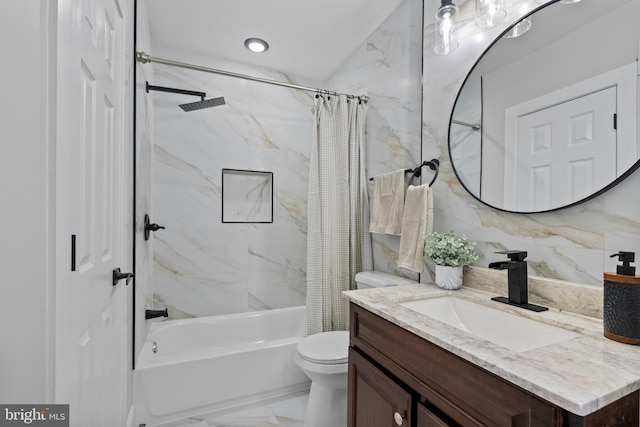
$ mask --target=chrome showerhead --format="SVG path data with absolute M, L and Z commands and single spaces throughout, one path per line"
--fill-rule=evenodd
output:
M 225 103 L 224 97 L 219 97 L 217 98 L 213 98 L 184 104 L 180 104 L 179 107 L 183 109 L 186 112 L 194 111 L 198 110 L 217 106 L 224 105 Z

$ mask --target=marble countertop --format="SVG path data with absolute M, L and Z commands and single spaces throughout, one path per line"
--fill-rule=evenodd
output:
M 580 416 L 585 416 L 640 388 L 640 346 L 627 345 L 610 340 L 603 336 L 603 326 L 601 320 L 551 308 L 546 312 L 536 313 L 489 300 L 494 294 L 465 287 L 454 291 L 447 291 L 430 284 L 416 284 L 381 288 L 347 291 L 342 294 L 350 301 L 496 375 L 562 408 Z M 579 332 L 580 336 L 563 342 L 523 352 L 515 352 L 480 338 L 402 306 L 397 303 L 445 295 L 454 296 L 518 315 Z

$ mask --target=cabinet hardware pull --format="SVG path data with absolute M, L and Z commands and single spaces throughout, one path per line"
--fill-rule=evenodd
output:
M 395 412 L 394 415 L 394 419 L 395 423 L 399 426 L 403 425 L 403 423 L 406 418 L 406 416 L 397 412 Z

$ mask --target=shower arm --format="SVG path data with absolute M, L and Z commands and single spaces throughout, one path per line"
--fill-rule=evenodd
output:
M 368 97 L 363 95 L 359 96 L 314 88 L 273 80 L 235 73 L 227 71 L 195 65 L 175 61 L 154 57 L 144 52 L 136 52 L 136 60 L 142 64 L 151 63 L 155 63 L 183 68 L 198 71 L 216 74 L 253 81 L 307 91 L 325 93 L 325 94 L 337 96 L 342 95 L 352 98 L 357 98 L 364 102 L 368 102 Z
M 150 91 L 157 91 L 164 92 L 181 94 L 195 96 L 200 97 L 203 102 L 207 94 L 205 92 L 201 92 L 181 89 L 151 85 L 147 81 L 146 84 L 145 88 L 147 93 Z

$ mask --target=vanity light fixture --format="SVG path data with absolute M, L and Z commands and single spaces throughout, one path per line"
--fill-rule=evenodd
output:
M 476 15 L 475 22 L 478 27 L 485 28 L 493 27 L 504 19 L 506 15 L 506 10 L 504 0 L 475 0 L 475 13 Z
M 458 30 L 457 26 L 458 14 L 458 7 L 450 0 L 441 0 L 441 6 L 437 11 L 435 16 L 434 45 L 434 53 L 441 55 L 445 55 L 457 49 L 459 45 L 458 40 Z
M 565 4 L 571 4 L 576 3 L 582 1 L 580 0 L 560 0 L 560 3 Z
M 258 53 L 262 53 L 268 50 L 269 46 L 267 42 L 259 38 L 249 38 L 245 40 L 244 44 L 246 48 L 253 52 Z

